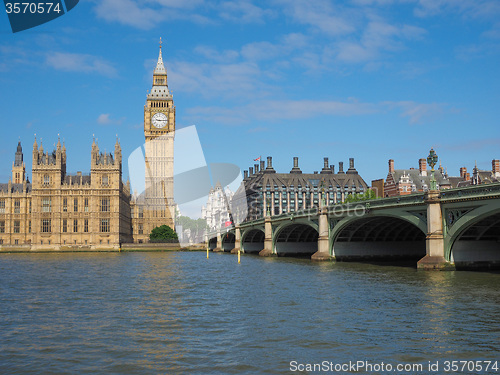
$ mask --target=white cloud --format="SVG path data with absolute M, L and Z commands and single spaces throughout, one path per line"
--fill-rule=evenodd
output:
M 222 63 L 226 63 L 234 61 L 239 57 L 239 53 L 233 50 L 229 50 L 219 51 L 214 48 L 207 46 L 196 46 L 194 51 L 209 60 L 218 62 Z
M 273 11 L 269 9 L 264 9 L 254 5 L 251 1 L 247 0 L 235 0 L 231 1 L 227 1 L 223 2 L 217 6 L 219 12 L 219 16 L 223 19 L 232 21 L 236 22 L 247 23 L 257 22 L 258 23 L 263 22 L 264 18 L 269 17 L 273 15 Z
M 86 54 L 56 52 L 52 52 L 46 54 L 46 64 L 51 67 L 58 70 L 73 72 L 96 73 L 109 77 L 115 77 L 117 73 L 116 69 L 108 62 L 102 58 Z
M 108 21 L 114 21 L 141 29 L 149 30 L 165 19 L 165 15 L 151 8 L 145 7 L 140 7 L 137 2 L 130 0 L 99 0 L 94 10 L 98 17 Z
M 343 62 L 352 63 L 366 62 L 371 60 L 375 60 L 379 58 L 383 52 L 390 51 L 397 51 L 405 48 L 403 41 L 406 40 L 419 39 L 427 32 L 421 28 L 409 25 L 402 25 L 400 26 L 392 25 L 380 19 L 374 19 L 368 23 L 359 41 L 342 41 L 338 43 L 338 50 L 337 59 Z
M 401 112 L 401 116 L 410 118 L 409 119 L 410 124 L 420 124 L 424 122 L 431 122 L 445 113 L 449 111 L 455 111 L 450 109 L 448 105 L 443 103 L 420 103 L 412 101 L 400 101 L 398 102 L 385 102 L 382 104 L 392 108 L 398 108 Z
M 326 34 L 333 36 L 344 35 L 352 33 L 356 31 L 355 25 L 356 21 L 353 13 L 347 8 L 339 6 L 334 6 L 332 2 L 323 0 L 310 1 L 306 0 L 281 0 L 280 2 L 283 6 L 283 10 L 291 16 L 296 22 L 307 25 Z
M 198 64 L 186 62 L 175 62 L 171 64 L 170 75 L 170 81 L 174 87 L 178 87 L 182 91 L 198 93 L 203 96 L 208 97 L 220 96 L 228 98 L 254 96 L 257 91 L 262 91 L 262 88 L 268 86 L 261 83 L 263 77 L 263 73 L 257 65 L 253 63 L 247 62 L 223 64 L 214 64 L 206 63 Z
M 424 17 L 435 16 L 442 13 L 459 13 L 466 17 L 485 17 L 489 18 L 497 16 L 500 14 L 500 3 L 496 0 L 418 0 L 418 4 L 415 10 L 415 16 Z
M 97 119 L 97 123 L 101 125 L 120 125 L 123 119 L 116 120 L 111 118 L 109 113 L 105 114 L 103 114 L 99 115 Z
M 205 0 L 150 0 L 164 6 L 173 8 L 184 9 L 194 9 L 192 8 L 203 6 Z
M 269 100 L 267 101 L 255 101 L 243 106 L 234 106 L 230 108 L 216 107 L 194 107 L 189 110 L 189 116 L 198 121 L 203 119 L 211 121 L 234 125 L 250 123 L 256 120 L 262 121 L 271 120 L 285 120 L 306 119 L 324 115 L 333 116 L 347 116 L 360 115 L 378 112 L 381 109 L 371 103 L 361 103 L 354 100 L 345 102 L 335 101 L 291 100 Z
M 321 116 L 330 116 L 334 118 L 339 116 L 348 117 L 387 112 L 387 110 L 395 110 L 408 119 L 410 125 L 433 121 L 447 112 L 453 112 L 446 103 L 420 103 L 412 101 L 386 102 L 373 103 L 367 102 L 360 102 L 355 99 L 351 98 L 346 101 L 297 100 L 271 100 L 265 101 L 257 100 L 245 105 L 228 108 L 222 107 L 195 107 L 188 110 L 188 115 L 194 122 L 209 121 L 223 123 L 229 125 L 239 125 L 251 123 L 258 121 L 303 120 L 315 118 Z M 255 131 L 261 130 L 258 126 Z

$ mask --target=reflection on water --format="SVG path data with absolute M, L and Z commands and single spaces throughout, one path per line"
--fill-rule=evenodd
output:
M 499 348 L 500 316 L 497 312 L 500 304 L 500 275 L 493 273 L 459 272 L 418 272 L 413 268 L 350 263 L 313 263 L 307 260 L 282 258 L 278 259 L 243 256 L 241 265 L 230 254 L 212 254 L 207 261 L 205 253 L 153 253 L 91 254 L 1 254 L 0 262 L 0 373 L 20 374 L 40 372 L 59 373 L 173 374 L 289 374 L 290 360 L 302 363 L 329 361 L 340 363 L 361 360 L 390 363 L 426 363 L 438 360 L 497 360 Z

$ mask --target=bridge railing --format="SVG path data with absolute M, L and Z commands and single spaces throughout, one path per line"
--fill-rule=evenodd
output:
M 356 207 L 363 206 L 367 208 L 384 207 L 392 205 L 421 204 L 425 203 L 425 197 L 424 193 L 412 193 L 414 194 L 405 195 L 394 197 L 372 199 L 361 201 L 346 203 L 338 203 L 327 207 L 336 207 L 340 206 L 349 207 Z
M 452 200 L 471 198 L 477 197 L 494 196 L 500 196 L 500 183 L 494 183 L 488 184 L 475 185 L 467 187 L 457 188 L 445 190 L 441 191 L 440 196 L 441 200 L 447 201 Z

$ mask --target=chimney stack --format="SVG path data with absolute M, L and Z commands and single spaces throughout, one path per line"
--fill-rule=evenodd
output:
M 302 173 L 298 165 L 298 157 L 294 157 L 293 160 L 293 167 L 290 173 Z
M 273 169 L 272 162 L 272 158 L 273 157 L 269 156 L 267 158 L 267 168 L 262 172 L 267 173 L 275 173 L 277 172 Z
M 259 164 L 254 164 L 254 169 L 255 173 L 258 173 L 259 171 Z
M 246 170 L 244 170 L 244 179 L 247 179 L 248 177 L 248 171 Z
M 419 159 L 419 171 L 421 176 L 427 176 L 427 168 L 426 159 L 422 158 L 423 159 Z
M 500 160 L 497 159 L 495 160 L 496 159 L 492 160 L 492 172 L 495 177 L 500 177 Z
M 464 178 L 465 181 L 467 181 L 467 168 L 465 167 L 461 167 L 460 170 L 460 177 Z
M 334 172 L 335 174 L 335 168 L 333 164 L 331 166 L 330 164 L 330 168 L 333 174 Z
M 332 172 L 329 166 L 328 159 L 328 157 L 324 157 L 324 166 L 321 172 L 321 174 L 331 174 Z
M 339 162 L 339 172 L 337 173 L 344 173 L 343 166 L 343 162 Z
M 254 173 L 253 172 L 253 167 L 249 167 L 249 174 L 251 177 Z
M 260 162 L 260 169 L 262 172 L 265 168 L 265 162 L 266 161 L 262 160 Z
M 358 173 L 355 168 L 354 163 L 354 158 L 349 158 L 349 168 L 347 172 L 349 174 L 358 174 Z
M 390 159 L 388 163 L 389 163 L 389 173 L 393 173 L 395 171 L 394 166 L 394 160 L 392 159 Z
M 272 164 L 272 158 L 273 157 L 269 156 L 267 158 L 267 169 L 273 169 Z

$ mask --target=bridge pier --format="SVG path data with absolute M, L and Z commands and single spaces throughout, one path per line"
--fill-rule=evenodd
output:
M 426 193 L 427 213 L 427 224 L 426 249 L 426 256 L 417 262 L 417 268 L 423 270 L 449 270 L 454 269 L 454 265 L 449 262 L 447 262 L 444 256 L 444 239 L 443 222 L 441 204 L 439 196 L 439 191 L 433 190 Z
M 222 239 L 220 230 L 221 229 L 217 230 L 217 244 L 215 249 L 213 249 L 213 252 L 223 252 L 222 243 Z
M 235 228 L 235 247 L 231 250 L 231 254 L 237 254 L 241 249 L 241 231 L 239 225 L 236 225 Z
M 311 256 L 311 260 L 316 261 L 325 261 L 332 260 L 332 256 L 330 255 L 329 236 L 329 229 L 327 211 L 327 207 L 322 207 L 320 211 L 319 218 L 319 227 L 318 248 L 317 252 Z
M 272 230 L 271 217 L 266 215 L 264 225 L 265 231 L 264 246 L 263 250 L 259 252 L 259 256 L 276 256 L 277 254 L 273 252 L 272 239 Z

